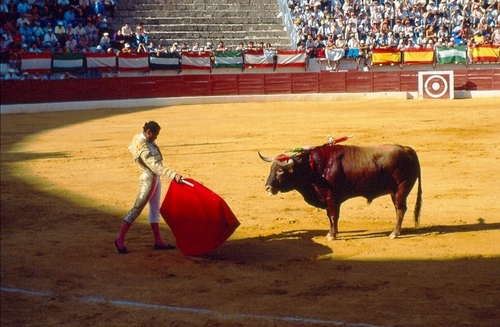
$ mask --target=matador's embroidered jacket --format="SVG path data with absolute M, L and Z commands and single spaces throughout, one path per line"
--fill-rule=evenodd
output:
M 148 142 L 143 134 L 139 133 L 133 137 L 132 143 L 130 144 L 129 149 L 133 156 L 135 161 L 136 161 L 141 169 L 146 172 L 150 171 L 160 176 L 165 177 L 172 181 L 177 173 L 175 171 L 167 167 L 163 166 L 162 160 L 163 158 L 161 152 L 159 148 L 155 142 Z

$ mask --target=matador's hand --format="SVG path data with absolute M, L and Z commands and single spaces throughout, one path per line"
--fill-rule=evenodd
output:
M 174 179 L 177 183 L 181 183 L 183 178 L 181 175 L 177 174 L 176 174 L 174 178 Z

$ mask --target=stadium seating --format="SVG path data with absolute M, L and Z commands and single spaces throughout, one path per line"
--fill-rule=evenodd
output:
M 170 45 L 175 42 L 181 43 L 185 42 L 189 45 L 199 42 L 204 45 L 209 41 L 215 43 L 222 39 L 229 49 L 234 49 L 241 42 L 270 42 L 273 46 L 283 48 L 291 48 L 287 34 L 283 29 L 282 19 L 278 18 L 279 8 L 275 0 L 246 0 L 242 1 L 222 0 L 208 0 L 201 2 L 194 0 L 173 1 L 145 0 L 140 3 L 132 0 L 119 0 L 114 23 L 114 27 L 121 27 L 126 21 L 133 27 L 143 21 L 149 33 L 149 37 L 153 42 L 165 45 Z

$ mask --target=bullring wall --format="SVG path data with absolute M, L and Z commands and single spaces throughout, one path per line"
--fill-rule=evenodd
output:
M 357 93 L 402 92 L 410 93 L 418 92 L 418 71 L 380 72 L 352 72 L 288 73 L 238 74 L 211 74 L 164 76 L 124 77 L 89 79 L 41 80 L 1 81 L 1 104 L 3 105 L 108 100 L 205 96 L 236 96 L 249 95 L 302 94 Z M 454 71 L 454 80 L 455 90 L 468 91 L 500 91 L 500 68 L 498 69 L 467 69 Z

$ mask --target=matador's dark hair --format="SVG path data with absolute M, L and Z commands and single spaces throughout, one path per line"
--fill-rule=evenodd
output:
M 152 133 L 156 134 L 159 133 L 159 132 L 161 128 L 159 124 L 157 122 L 153 121 L 148 121 L 150 122 L 146 122 L 143 127 L 143 131 L 145 132 L 149 129 Z

